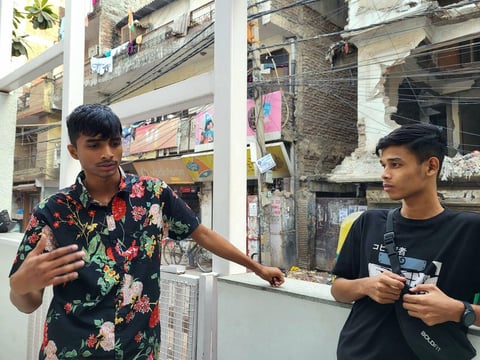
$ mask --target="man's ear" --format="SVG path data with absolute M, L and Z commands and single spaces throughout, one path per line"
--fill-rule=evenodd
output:
M 428 168 L 427 169 L 427 173 L 430 175 L 437 175 L 440 170 L 440 162 L 438 158 L 433 156 L 427 160 L 427 164 Z
M 78 160 L 78 156 L 76 147 L 74 145 L 70 144 L 68 146 L 67 144 L 67 148 L 69 152 L 73 159 L 74 159 Z

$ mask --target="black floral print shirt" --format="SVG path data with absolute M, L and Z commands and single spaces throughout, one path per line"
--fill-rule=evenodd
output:
M 123 173 L 118 192 L 107 206 L 102 206 L 91 197 L 83 184 L 85 176 L 81 171 L 74 185 L 60 191 L 39 204 L 33 212 L 10 273 L 15 272 L 42 235 L 47 237 L 47 251 L 66 245 L 76 244 L 85 251 L 85 266 L 78 271 L 79 277 L 75 280 L 53 288 L 54 295 L 47 314 L 44 326 L 44 336 L 39 358 L 48 360 L 61 359 L 158 359 L 160 345 L 160 316 L 158 303 L 160 295 L 160 247 L 163 231 L 167 227 L 170 238 L 181 239 L 191 234 L 199 224 L 199 220 L 183 201 L 162 180 Z

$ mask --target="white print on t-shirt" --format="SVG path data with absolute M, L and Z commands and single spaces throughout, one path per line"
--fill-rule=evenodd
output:
M 428 275 L 421 271 L 410 270 L 404 269 L 401 270 L 403 275 L 406 279 L 406 282 L 409 287 L 413 287 L 419 284 L 432 284 L 436 285 L 439 277 L 441 267 L 441 263 L 435 261 L 431 263 L 435 266 L 435 271 L 434 275 Z M 392 271 L 390 267 L 380 265 L 372 263 L 369 263 L 368 267 L 369 271 L 369 276 L 371 277 L 379 275 L 385 271 Z
M 404 247 L 397 247 L 396 250 L 398 255 L 402 273 L 407 280 L 407 285 L 413 287 L 418 284 L 437 284 L 438 277 L 440 274 L 442 263 L 438 261 L 432 261 L 429 266 L 426 260 L 405 256 L 408 250 Z M 374 251 L 378 251 L 378 259 L 376 259 L 377 263 L 369 263 L 369 276 L 374 276 L 379 274 L 386 270 L 391 271 L 390 260 L 383 244 L 375 243 L 371 246 Z

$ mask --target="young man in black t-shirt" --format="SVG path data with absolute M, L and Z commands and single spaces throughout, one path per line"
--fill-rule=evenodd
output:
M 346 239 L 333 272 L 335 276 L 331 291 L 337 301 L 353 304 L 352 310 L 341 332 L 337 352 L 338 359 L 416 359 L 417 357 L 405 340 L 399 326 L 394 307 L 394 302 L 401 301 L 410 316 L 420 319 L 430 326 L 450 321 L 463 324 L 465 332 L 470 324 L 480 325 L 480 306 L 473 305 L 475 294 L 480 291 L 480 272 L 477 265 L 477 257 L 480 252 L 480 243 L 477 238 L 480 231 L 480 215 L 472 213 L 452 211 L 443 207 L 437 196 L 437 179 L 446 151 L 446 139 L 441 129 L 429 124 L 404 125 L 379 140 L 376 152 L 384 169 L 382 175 L 383 187 L 392 200 L 401 200 L 401 209 L 394 216 L 396 250 L 402 259 L 402 276 L 393 273 L 383 243 L 387 210 L 370 210 L 363 213 L 354 223 Z M 410 293 L 403 295 L 402 291 L 405 286 L 411 287 Z

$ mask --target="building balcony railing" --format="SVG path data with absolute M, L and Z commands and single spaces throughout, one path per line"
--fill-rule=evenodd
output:
M 153 80 L 184 63 L 213 44 L 214 36 L 214 25 L 209 16 L 204 16 L 187 27 L 186 35 L 176 33 L 174 28 L 168 25 L 156 28 L 141 35 L 135 45 L 122 44 L 110 51 L 111 63 L 102 69 L 96 65 L 92 66 L 92 61 L 99 62 L 98 58 L 85 59 L 85 98 L 87 103 L 89 100 L 114 102 L 125 96 L 131 91 L 137 90 L 145 84 L 139 81 L 142 76 Z M 100 59 L 105 62 L 107 57 Z

